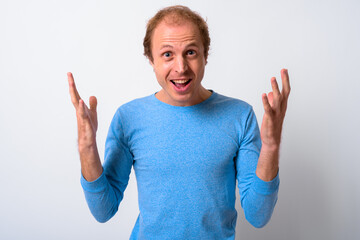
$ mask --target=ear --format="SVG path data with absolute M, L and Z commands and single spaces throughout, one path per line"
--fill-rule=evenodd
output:
M 155 72 L 155 67 L 154 63 L 151 59 L 147 59 L 149 60 L 149 63 L 152 67 L 153 68 L 153 72 Z
M 154 69 L 154 64 L 152 60 L 148 58 L 149 63 Z

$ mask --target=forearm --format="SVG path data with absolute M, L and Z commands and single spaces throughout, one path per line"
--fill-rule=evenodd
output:
M 279 169 L 279 145 L 268 147 L 270 146 L 263 145 L 261 149 L 260 154 L 258 161 L 256 170 L 256 174 L 261 180 L 266 181 L 270 181 L 276 177 Z
M 102 167 L 96 143 L 91 146 L 81 147 L 79 144 L 79 150 L 81 165 L 81 171 L 83 176 L 86 180 L 90 182 L 95 180 L 99 178 L 101 175 L 103 170 Z

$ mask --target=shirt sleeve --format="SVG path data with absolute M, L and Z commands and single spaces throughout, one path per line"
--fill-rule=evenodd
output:
M 105 156 L 102 175 L 97 179 L 95 181 L 89 182 L 81 175 L 81 183 L 89 209 L 97 221 L 102 222 L 106 222 L 117 212 L 119 204 L 123 198 L 124 192 L 128 183 L 133 161 L 133 158 L 128 146 L 124 137 L 120 113 L 119 109 L 115 114 L 112 120 L 108 133 L 105 146 Z
M 279 174 L 273 180 L 266 182 L 257 177 L 256 173 L 255 173 L 261 148 L 261 142 L 259 129 L 255 115 L 252 108 L 244 122 L 243 132 L 240 141 L 240 146 L 236 161 L 236 166 L 238 185 L 240 196 L 241 205 L 244 210 L 245 217 L 249 223 L 258 228 L 265 226 L 270 219 L 277 200 L 279 185 Z

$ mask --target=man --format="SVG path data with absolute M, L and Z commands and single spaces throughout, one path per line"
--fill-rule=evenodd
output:
M 175 6 L 160 10 L 148 23 L 144 44 L 145 54 L 148 58 L 162 89 L 154 94 L 135 100 L 123 105 L 117 110 L 110 126 L 106 143 L 104 166 L 100 162 L 95 139 L 97 127 L 96 97 L 89 97 L 90 109 L 86 106 L 76 90 L 72 74 L 68 73 L 71 98 L 76 110 L 78 129 L 78 138 L 82 175 L 81 181 L 90 210 L 98 221 L 105 222 L 115 214 L 122 199 L 133 165 L 137 180 L 140 213 L 130 239 L 235 239 L 235 230 L 237 214 L 235 207 L 235 187 L 237 178 L 240 192 L 241 203 L 248 221 L 256 227 L 263 227 L 269 220 L 276 202 L 279 182 L 278 167 L 281 132 L 290 88 L 287 70 L 283 69 L 281 73 L 283 88 L 280 93 L 275 77 L 271 79 L 273 92 L 261 95 L 265 111 L 260 133 L 252 107 L 243 101 L 223 96 L 201 85 L 207 60 L 210 40 L 206 23 L 199 15 L 182 6 Z

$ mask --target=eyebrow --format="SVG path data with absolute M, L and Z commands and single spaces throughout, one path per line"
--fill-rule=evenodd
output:
M 193 42 L 188 45 L 185 46 L 187 47 L 195 47 L 199 48 L 199 46 L 194 42 Z M 173 48 L 173 46 L 169 45 L 162 45 L 160 49 L 161 50 L 164 48 Z
M 162 45 L 160 49 L 161 50 L 164 48 L 173 48 L 173 46 L 169 45 Z
M 185 47 L 195 47 L 199 48 L 198 44 L 194 42 L 191 43 Z

